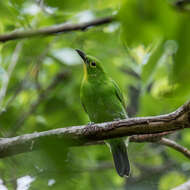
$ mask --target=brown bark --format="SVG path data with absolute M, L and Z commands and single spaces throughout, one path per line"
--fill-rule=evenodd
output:
M 173 131 L 179 130 L 190 127 L 190 101 L 182 106 L 172 113 L 158 116 L 146 117 L 132 118 L 123 120 L 91 125 L 83 126 L 77 126 L 62 128 L 41 132 L 36 132 L 31 134 L 27 134 L 10 138 L 2 138 L 0 141 L 0 158 L 14 155 L 19 153 L 31 151 L 41 148 L 47 142 L 54 142 L 66 144 L 69 146 L 74 146 L 90 144 L 95 144 L 99 142 L 107 139 L 128 136 L 132 136 L 130 141 L 141 142 L 157 142 L 163 144 L 162 140 L 160 141 L 161 137 Z M 139 136 L 133 136 L 137 134 Z

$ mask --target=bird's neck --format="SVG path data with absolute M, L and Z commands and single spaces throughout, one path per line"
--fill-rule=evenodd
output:
M 87 80 L 87 69 L 85 65 L 83 65 L 84 75 L 83 80 Z
M 91 83 L 103 83 L 108 80 L 108 78 L 105 73 L 100 73 L 102 74 L 98 73 L 91 73 L 93 74 L 88 74 L 85 76 L 84 74 L 84 80 L 86 80 Z

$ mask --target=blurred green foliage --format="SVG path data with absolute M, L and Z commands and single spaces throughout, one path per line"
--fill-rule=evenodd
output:
M 184 175 L 174 171 L 173 172 L 167 173 L 161 177 L 159 186 L 159 190 L 169 190 L 181 184 L 186 182 L 187 179 L 186 178 Z
M 0 1 L 0 35 L 15 30 L 35 29 L 41 27 L 55 25 L 67 22 L 72 23 L 79 23 L 116 14 L 117 21 L 104 26 L 94 27 L 88 30 L 79 32 L 73 32 L 46 37 L 38 37 L 22 40 L 17 40 L 4 43 L 0 43 L 0 128 L 1 137 L 13 136 L 63 127 L 67 126 L 80 125 L 88 123 L 88 118 L 82 108 L 79 97 L 80 85 L 83 74 L 82 62 L 74 49 L 81 49 L 85 52 L 101 59 L 107 72 L 119 85 L 127 97 L 127 109 L 130 116 L 146 116 L 163 114 L 174 110 L 185 102 L 190 99 L 189 85 L 190 81 L 190 57 L 189 53 L 190 35 L 190 12 L 178 9 L 174 4 L 175 1 L 159 0 L 155 1 L 147 0 L 108 0 L 88 0 L 69 1 L 33 0 L 29 1 L 17 0 Z M 168 190 L 186 181 L 190 174 L 190 167 L 189 160 L 179 153 L 175 151 L 156 144 L 142 143 L 143 144 L 130 143 L 129 152 L 132 168 L 131 177 L 126 180 L 119 177 L 113 168 L 111 157 L 108 147 L 102 146 L 87 146 L 68 149 L 68 142 L 59 143 L 46 141 L 42 151 L 27 153 L 0 160 L 0 177 L 9 189 L 16 189 L 16 182 L 20 177 L 30 175 L 34 180 L 30 185 L 29 189 L 65 189 L 90 190 L 103 189 Z M 190 144 L 189 129 L 171 135 L 171 138 L 188 148 Z M 9 71 L 14 66 L 13 72 Z M 6 88 L 7 78 L 9 83 Z

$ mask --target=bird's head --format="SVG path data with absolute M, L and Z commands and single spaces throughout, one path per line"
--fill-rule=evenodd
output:
M 84 71 L 85 77 L 92 78 L 98 77 L 99 78 L 104 76 L 105 74 L 105 73 L 100 61 L 94 57 L 90 56 L 91 55 L 86 55 L 85 53 L 80 50 L 76 50 L 80 56 L 83 60 L 84 64 Z

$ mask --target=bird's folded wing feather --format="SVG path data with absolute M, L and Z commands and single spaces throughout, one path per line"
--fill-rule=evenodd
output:
M 114 87 L 116 95 L 124 107 L 125 109 L 126 107 L 126 105 L 125 100 L 123 96 L 123 94 L 122 94 L 120 89 L 115 81 L 111 80 L 112 83 Z

